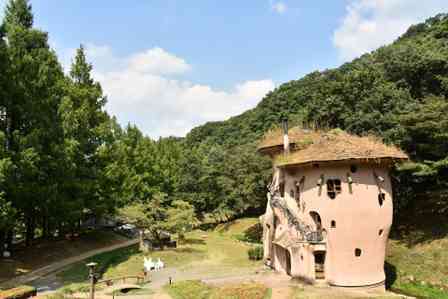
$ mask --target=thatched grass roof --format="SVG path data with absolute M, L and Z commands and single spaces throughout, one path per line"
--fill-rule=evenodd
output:
M 299 127 L 294 127 L 289 130 L 288 134 L 290 143 L 293 147 L 298 148 L 309 145 L 314 141 L 320 138 L 322 132 L 313 130 L 306 130 Z M 263 153 L 268 153 L 273 150 L 283 149 L 283 133 L 280 128 L 276 128 L 271 130 L 266 133 L 261 141 L 258 146 L 258 150 Z
M 318 131 L 306 130 L 299 128 L 292 128 L 290 133 L 291 153 L 287 155 L 277 155 L 275 162 L 277 166 L 297 165 L 322 162 L 329 162 L 353 160 L 359 160 L 367 162 L 378 161 L 395 161 L 408 159 L 407 155 L 397 147 L 384 144 L 380 139 L 372 136 L 362 137 L 349 134 L 339 129 L 328 131 Z M 281 131 L 270 131 L 265 137 L 259 145 L 259 151 L 266 153 L 273 153 L 283 146 L 283 139 Z

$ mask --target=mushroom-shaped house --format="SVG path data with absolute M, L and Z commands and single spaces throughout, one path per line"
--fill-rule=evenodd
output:
M 298 128 L 293 128 L 289 131 L 270 131 L 265 135 L 259 146 L 258 151 L 271 157 L 273 161 L 273 181 L 268 187 L 268 201 L 265 214 L 260 217 L 263 227 L 264 260 L 266 264 L 276 270 L 312 283 L 320 281 L 333 286 L 350 287 L 375 287 L 384 288 L 385 282 L 384 262 L 387 240 L 392 223 L 393 211 L 392 190 L 389 170 L 394 164 L 408 159 L 408 156 L 396 147 L 386 145 L 377 138 L 355 136 L 338 129 L 325 132 Z

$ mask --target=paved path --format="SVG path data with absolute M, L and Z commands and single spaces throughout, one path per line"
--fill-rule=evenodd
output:
M 18 276 L 10 280 L 5 281 L 0 283 L 0 286 L 5 287 L 11 287 L 23 284 L 26 284 L 38 279 L 46 276 L 50 274 L 54 274 L 60 271 L 65 267 L 69 265 L 86 259 L 92 256 L 117 249 L 126 247 L 139 243 L 138 239 L 134 239 L 122 243 L 98 249 L 92 250 L 80 255 L 64 259 L 60 261 L 51 264 L 30 272 L 26 274 Z

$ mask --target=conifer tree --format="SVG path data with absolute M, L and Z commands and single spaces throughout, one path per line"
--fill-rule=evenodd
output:
M 3 25 L 8 42 L 7 47 L 9 66 L 9 91 L 5 99 L 5 114 L 7 119 L 6 140 L 14 168 L 14 172 L 12 178 L 6 186 L 6 196 L 12 204 L 19 212 L 19 219 L 25 223 L 27 245 L 33 240 L 35 229 L 39 222 L 48 217 L 48 202 L 57 196 L 59 169 L 60 148 L 62 133 L 57 112 L 62 94 L 61 83 L 63 79 L 63 73 L 56 56 L 49 48 L 47 34 L 33 28 L 33 15 L 30 6 L 26 0 L 10 0 L 6 8 L 5 17 Z
M 33 26 L 33 22 L 34 18 L 32 11 L 32 6 L 30 5 L 28 0 L 13 0 L 8 3 L 6 7 L 5 20 L 5 25 L 17 25 L 29 29 Z
M 103 165 L 98 150 L 104 144 L 110 128 L 110 120 L 108 115 L 104 110 L 106 99 L 103 95 L 100 84 L 94 81 L 91 74 L 92 65 L 87 62 L 84 47 L 81 45 L 77 52 L 71 67 L 69 80 L 66 86 L 66 94 L 59 109 L 59 115 L 61 116 L 64 133 L 65 143 L 68 147 L 66 153 L 71 162 L 71 181 L 66 193 L 73 208 L 70 212 L 72 221 L 80 218 L 83 208 L 87 208 L 94 214 L 102 213 L 111 209 L 109 203 L 101 195 L 99 182 Z

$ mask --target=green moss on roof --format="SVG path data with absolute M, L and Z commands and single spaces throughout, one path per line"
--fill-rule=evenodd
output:
M 287 155 L 275 155 L 274 163 L 279 166 L 296 165 L 319 162 L 342 161 L 344 160 L 381 161 L 385 159 L 390 160 L 405 160 L 409 157 L 398 148 L 394 146 L 384 144 L 379 138 L 372 136 L 361 137 L 355 135 L 351 135 L 340 129 L 335 129 L 328 131 L 305 130 L 300 128 L 292 128 L 289 133 L 291 146 L 291 153 Z M 263 153 L 271 153 L 275 154 L 274 149 L 281 152 L 283 144 L 282 131 L 276 130 L 267 133 L 261 142 L 258 150 Z

